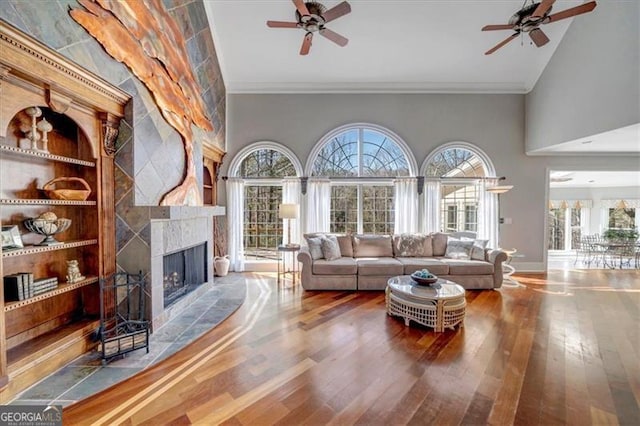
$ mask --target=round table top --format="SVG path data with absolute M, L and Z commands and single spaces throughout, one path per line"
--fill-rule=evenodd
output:
M 464 296 L 465 292 L 464 288 L 460 285 L 448 280 L 443 279 L 439 279 L 436 283 L 428 285 L 418 285 L 409 275 L 391 277 L 388 281 L 388 285 L 391 289 L 393 293 L 399 293 L 415 299 L 434 300 L 441 300 L 457 298 Z

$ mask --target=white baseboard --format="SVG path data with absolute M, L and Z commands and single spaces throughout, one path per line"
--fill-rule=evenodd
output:
M 546 265 L 542 262 L 512 262 L 511 265 L 515 268 L 516 272 L 514 273 L 542 273 L 546 272 Z

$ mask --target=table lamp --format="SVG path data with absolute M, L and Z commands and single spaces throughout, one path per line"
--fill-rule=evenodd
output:
M 299 204 L 290 204 L 284 203 L 279 205 L 279 212 L 278 216 L 282 219 L 287 219 L 288 228 L 287 226 L 288 233 L 287 240 L 287 246 L 291 246 L 291 221 L 298 218 L 299 214 Z

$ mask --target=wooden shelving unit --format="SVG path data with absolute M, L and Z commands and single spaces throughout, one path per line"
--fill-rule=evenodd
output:
M 94 346 L 93 336 L 99 320 L 99 279 L 115 272 L 114 151 L 118 125 L 129 97 L 124 93 L 0 20 L 0 87 L 2 94 L 0 105 L 0 219 L 3 225 L 18 226 L 24 244 L 23 248 L 2 250 L 0 258 L 0 276 L 29 272 L 35 279 L 56 277 L 59 283 L 57 288 L 22 301 L 4 301 L 4 286 L 0 286 L 0 403 L 5 403 L 17 393 Z M 24 219 L 37 217 L 45 212 L 51 212 L 60 218 L 71 219 L 71 227 L 53 237 L 61 243 L 49 246 L 27 245 L 38 243 L 45 237 L 31 233 L 23 225 Z M 82 178 L 92 190 L 87 201 L 47 199 L 41 188 L 47 182 L 60 177 Z M 30 145 L 26 131 L 34 124 L 26 109 L 31 107 L 38 107 L 42 113 L 37 122 L 45 118 L 54 128 L 48 134 L 48 152 L 23 148 Z M 67 263 L 77 259 L 84 280 L 74 283 L 66 283 Z

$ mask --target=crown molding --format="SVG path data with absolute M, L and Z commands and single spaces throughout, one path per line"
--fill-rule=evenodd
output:
M 526 94 L 531 90 L 522 84 L 514 83 L 465 83 L 447 82 L 443 83 L 429 82 L 417 82 L 413 83 L 399 82 L 360 82 L 338 83 L 298 82 L 282 83 L 229 81 L 226 84 L 227 93 L 232 94 L 307 94 L 311 93 L 320 94 L 342 93 L 349 94 L 367 93 L 376 94 L 392 94 L 396 93 L 415 94 Z

